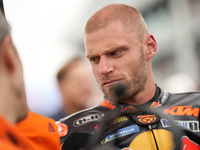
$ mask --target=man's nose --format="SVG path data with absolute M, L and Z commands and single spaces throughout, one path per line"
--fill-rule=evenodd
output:
M 113 66 L 112 66 L 110 61 L 107 59 L 109 58 L 101 57 L 99 65 L 99 74 L 104 75 L 105 75 L 113 71 Z

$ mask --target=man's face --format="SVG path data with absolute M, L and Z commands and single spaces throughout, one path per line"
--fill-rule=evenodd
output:
M 141 39 L 138 38 L 134 32 L 126 32 L 121 24 L 116 22 L 109 25 L 105 28 L 101 29 L 85 35 L 85 45 L 87 58 L 90 60 L 94 74 L 98 83 L 104 94 L 108 99 L 115 99 L 119 101 L 130 99 L 132 98 L 142 90 L 143 90 L 147 80 L 147 66 L 145 52 L 145 47 Z M 113 88 L 120 84 L 123 84 L 125 87 L 125 92 L 120 96 L 116 97 Z
M 13 84 L 12 83 L 13 91 L 14 92 L 17 103 L 15 109 L 16 107 L 16 113 L 18 116 L 18 121 L 23 120 L 26 116 L 28 112 L 28 108 L 26 99 L 26 95 L 24 83 L 23 70 L 22 64 L 20 59 L 17 53 L 16 54 L 16 71 Z M 15 49 L 15 52 L 16 50 L 14 46 L 13 49 Z

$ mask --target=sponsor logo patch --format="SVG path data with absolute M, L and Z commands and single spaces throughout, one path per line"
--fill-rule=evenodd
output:
M 186 121 L 174 120 L 177 125 L 184 127 L 194 132 L 199 132 L 199 121 Z M 164 128 L 169 127 L 170 127 L 170 125 L 169 121 L 165 119 L 161 119 L 161 123 Z
M 200 108 L 192 108 L 192 106 L 173 106 L 167 109 L 165 109 L 163 113 L 166 114 L 168 114 L 176 116 L 182 116 L 186 115 L 187 116 L 191 116 L 198 117 L 199 115 Z
M 103 124 L 96 124 L 98 125 L 94 126 L 94 130 L 95 129 L 97 133 L 101 130 L 104 129 L 102 130 L 106 130 L 108 128 L 113 126 L 114 125 L 119 124 L 128 120 L 129 119 L 125 116 L 121 116 L 117 118 L 112 122 L 112 123 L 107 126 L 104 126 L 104 122 Z
M 155 101 L 151 104 L 150 109 L 154 109 L 161 106 L 160 101 L 157 102 Z
M 96 131 L 97 134 L 100 130 L 100 125 L 98 123 L 95 127 L 94 125 L 94 128 Z
M 48 127 L 48 131 L 51 132 L 55 132 L 55 130 L 52 124 L 49 122 Z
M 140 115 L 137 117 L 140 122 L 144 124 L 147 124 L 155 122 L 155 120 L 158 118 L 154 115 L 156 114 L 152 115 Z
M 149 125 L 154 124 L 158 122 L 160 118 L 155 114 L 150 113 L 148 114 L 143 114 L 143 115 L 139 113 L 136 113 L 132 115 L 132 117 L 137 124 L 142 125 Z
M 100 119 L 105 116 L 104 115 L 103 113 L 96 113 L 98 114 L 94 114 L 86 116 L 76 120 L 73 124 L 74 127 L 76 127 L 84 125 L 90 122 L 92 122 Z
M 56 124 L 58 127 L 58 131 L 59 137 L 63 137 L 63 136 L 67 135 L 68 131 L 68 126 L 63 123 L 59 122 L 56 122 Z
M 106 136 L 102 142 L 100 143 L 104 144 L 113 140 L 117 138 L 124 137 L 122 136 L 130 135 L 131 134 L 139 131 L 139 129 L 137 125 L 133 125 L 133 126 L 126 127 L 119 130 L 114 133 L 111 134 Z
M 114 106 L 112 102 L 108 100 L 105 100 L 103 101 L 99 104 L 112 110 L 116 107 L 115 104 Z
M 200 146 L 188 138 L 188 137 L 185 136 L 181 138 L 183 139 L 181 140 L 182 142 L 181 150 L 199 150 L 200 148 Z
M 137 110 L 134 106 L 129 106 L 125 107 L 121 106 L 121 112 L 133 113 L 138 111 Z
M 113 122 L 113 124 L 117 124 L 127 121 L 129 119 L 125 116 L 123 116 L 116 118 Z

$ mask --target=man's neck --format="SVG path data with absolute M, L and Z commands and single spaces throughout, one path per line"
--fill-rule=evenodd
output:
M 144 88 L 142 91 L 137 94 L 132 98 L 122 101 L 121 102 L 133 105 L 141 105 L 146 103 L 151 100 L 154 96 L 156 92 L 156 85 L 154 84 L 150 89 L 145 87 Z
M 10 124 L 15 125 L 16 124 L 16 120 L 12 114 L 12 113 L 7 112 L 9 111 L 0 111 L 1 116 L 4 118 L 6 119 L 4 120 L 7 120 Z

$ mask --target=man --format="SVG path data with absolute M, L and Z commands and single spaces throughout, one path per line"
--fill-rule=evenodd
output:
M 99 145 L 101 145 L 99 149 L 128 149 L 132 150 L 139 149 L 174 149 L 174 141 L 176 144 L 176 148 L 194 149 L 194 147 L 199 148 L 197 143 L 200 135 L 199 130 L 199 120 L 200 92 L 193 93 L 173 94 L 165 92 L 155 84 L 153 77 L 151 65 L 151 59 L 157 54 L 157 44 L 153 35 L 149 34 L 146 24 L 142 16 L 135 8 L 122 4 L 111 4 L 97 11 L 88 21 L 85 28 L 85 34 L 84 39 L 87 57 L 91 63 L 92 69 L 98 83 L 105 96 L 104 101 L 98 106 L 89 110 L 82 111 L 68 118 L 61 119 L 59 123 L 68 127 L 69 131 L 60 140 L 64 143 L 62 149 L 75 149 L 82 148 L 88 144 L 90 145 L 84 149 L 94 149 Z M 174 122 L 180 125 L 178 128 Z M 76 146 L 72 147 L 75 142 Z
M 57 131 L 57 127 L 52 119 L 47 118 L 29 111 L 26 100 L 25 87 L 24 89 L 23 71 L 21 61 L 18 55 L 10 34 L 10 27 L 6 20 L 4 16 L 0 12 L 0 100 L 0 121 L 1 119 L 0 128 L 0 149 L 5 150 L 37 150 L 35 149 L 44 150 L 54 149 L 56 150 L 60 149 L 59 146 L 59 136 Z
M 4 149 L 4 146 L 11 149 L 31 149 L 30 145 L 25 141 L 27 140 L 23 140 L 23 136 L 22 136 L 14 129 L 14 125 L 21 120 L 22 120 L 27 116 L 28 110 L 26 99 L 24 84 L 23 78 L 22 65 L 18 55 L 11 38 L 10 33 L 10 28 L 1 12 L 0 13 L 0 84 L 0 103 L 1 101 L 0 108 L 0 117 L 1 121 L 0 128 L 1 129 L 0 136 L 1 137 L 0 144 L 0 149 Z
M 61 118 L 66 117 L 66 116 L 74 113 L 84 109 L 88 107 L 88 103 L 92 100 L 94 101 L 98 97 L 93 97 L 97 95 L 97 93 L 94 88 L 95 88 L 94 82 L 90 68 L 89 64 L 82 58 L 78 56 L 77 56 L 73 58 L 68 62 L 59 70 L 57 74 L 57 78 L 61 94 L 63 99 L 63 103 L 61 111 L 59 112 L 55 115 L 51 117 L 55 120 L 59 120 Z

